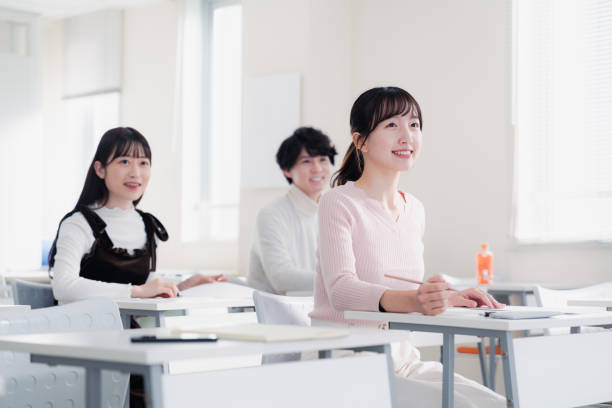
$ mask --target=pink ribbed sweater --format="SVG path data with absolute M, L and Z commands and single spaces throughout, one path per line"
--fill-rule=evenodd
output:
M 381 203 L 366 196 L 364 190 L 356 187 L 353 182 L 332 189 L 321 198 L 318 211 L 319 237 L 315 283 L 314 309 L 310 317 L 340 322 L 360 324 L 360 322 L 344 320 L 343 312 L 347 310 L 378 311 L 380 298 L 385 290 L 390 289 L 415 290 L 417 285 L 384 277 L 385 273 L 421 280 L 424 274 L 423 249 L 422 239 L 425 225 L 424 209 L 422 203 L 410 194 L 402 193 L 405 199 L 405 206 L 397 221 L 382 207 Z

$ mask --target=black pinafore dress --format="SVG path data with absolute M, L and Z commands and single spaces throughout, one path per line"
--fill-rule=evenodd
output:
M 157 246 L 155 235 L 162 241 L 167 241 L 168 233 L 159 220 L 151 214 L 136 210 L 142 218 L 145 226 L 146 238 L 145 248 L 134 250 L 133 254 L 122 248 L 115 248 L 112 241 L 106 231 L 106 223 L 92 210 L 85 206 L 80 206 L 74 212 L 81 212 L 91 228 L 94 236 L 94 242 L 89 253 L 84 256 L 81 261 L 80 276 L 84 278 L 106 282 L 139 285 L 145 284 L 150 273 L 156 269 L 156 250 Z
M 159 220 L 151 214 L 136 210 L 142 218 L 145 226 L 146 242 L 144 249 L 136 249 L 133 254 L 129 254 L 127 250 L 122 248 L 115 248 L 112 241 L 106 231 L 106 223 L 92 210 L 85 206 L 80 206 L 74 211 L 68 214 L 65 219 L 76 212 L 81 212 L 92 230 L 94 237 L 94 242 L 89 253 L 84 256 L 81 261 L 80 276 L 89 279 L 107 282 L 141 285 L 146 282 L 150 273 L 156 269 L 156 243 L 155 234 L 162 241 L 168 240 L 168 233 Z M 145 407 L 143 377 L 136 375 L 130 375 L 130 407 Z M 130 324 L 131 328 L 138 328 L 136 321 L 132 318 Z

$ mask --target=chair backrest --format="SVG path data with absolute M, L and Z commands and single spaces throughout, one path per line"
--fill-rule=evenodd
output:
M 535 300 L 538 307 L 557 308 L 562 308 L 567 307 L 567 301 L 571 299 L 606 298 L 612 298 L 612 282 L 608 282 L 585 287 L 573 289 L 555 289 L 545 288 L 538 285 L 534 289 Z M 548 335 L 553 334 L 568 334 L 570 329 L 560 328 L 558 329 L 545 329 L 544 333 Z M 602 310 L 602 308 L 581 308 L 586 311 L 591 310 Z
M 308 408 L 315 407 L 388 408 L 392 407 L 390 391 L 390 377 L 385 354 L 361 353 L 349 357 L 272 364 L 263 366 L 177 375 L 163 375 L 162 380 L 162 395 L 164 406 L 175 406 L 184 408 L 201 407 L 205 397 L 206 406 L 224 406 L 258 408 Z M 206 392 L 204 398 L 202 392 L 202 384 L 206 384 Z M 237 393 L 237 383 L 240 387 Z
M 0 406 L 85 406 L 85 372 L 82 368 L 30 363 L 30 359 L 28 354 L 0 350 L 0 380 L 6 385 L 4 393 L 0 392 Z M 117 304 L 109 299 L 96 299 L 64 305 L 33 310 L 14 317 L 0 317 L 0 335 L 7 335 L 83 331 L 122 330 L 122 325 Z M 107 371 L 102 371 L 104 407 L 123 407 L 127 392 L 129 374 Z
M 612 332 L 602 330 L 602 332 L 577 335 L 555 336 L 534 336 L 513 339 L 518 400 L 514 403 L 523 407 L 557 407 L 602 406 L 597 403 L 612 400 L 612 388 L 610 384 L 609 369 L 612 365 L 612 355 L 609 351 L 612 343 Z M 561 386 L 567 384 L 572 386 Z
M 314 305 L 314 297 L 294 297 L 277 295 L 259 291 L 254 291 L 253 296 L 258 322 L 266 324 L 289 324 L 305 326 L 310 326 L 310 319 L 308 315 L 313 309 Z
M 304 326 L 310 326 L 311 322 L 308 314 L 313 310 L 314 304 L 314 297 L 294 297 L 277 295 L 259 291 L 253 291 L 253 299 L 258 322 L 265 324 L 288 324 Z M 300 353 L 288 353 L 286 354 L 264 355 L 262 359 L 263 364 L 300 360 L 301 356 Z
M 21 305 L 30 305 L 32 309 L 35 309 L 49 307 L 54 305 L 54 300 L 52 288 L 50 284 L 39 283 L 16 280 L 12 282 L 14 303 Z

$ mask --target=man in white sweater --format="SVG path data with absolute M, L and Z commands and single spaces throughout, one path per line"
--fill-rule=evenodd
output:
M 319 130 L 309 127 L 300 127 L 280 145 L 276 158 L 277 162 L 289 184 L 290 188 L 286 195 L 277 199 L 261 209 L 257 215 L 253 244 L 250 252 L 248 281 L 249 285 L 259 290 L 280 294 L 295 292 L 312 292 L 315 269 L 315 258 L 317 246 L 317 211 L 319 198 L 328 185 L 336 151 L 329 138 Z

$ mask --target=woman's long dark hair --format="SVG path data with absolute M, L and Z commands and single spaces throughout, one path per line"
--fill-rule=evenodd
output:
M 136 157 L 141 158 L 145 157 L 152 161 L 151 149 L 145 137 L 138 131 L 130 127 L 118 127 L 109 130 L 104 133 L 99 143 L 94 156 L 87 173 L 82 191 L 73 210 L 60 221 L 57 232 L 49 253 L 49 268 L 53 268 L 55 255 L 57 251 L 56 245 L 60 226 L 65 219 L 80 207 L 96 204 L 101 206 L 105 205 L 108 200 L 109 193 L 104 180 L 97 175 L 95 170 L 94 163 L 99 161 L 104 168 L 111 162 L 118 157 Z M 142 196 L 133 202 L 134 206 L 138 204 L 142 198 Z
M 379 123 L 396 115 L 403 115 L 413 112 L 417 115 L 421 129 L 423 125 L 421 110 L 417 101 L 406 91 L 397 87 L 378 87 L 367 90 L 358 97 L 351 108 L 350 118 L 351 134 L 356 133 L 360 134 L 358 142 L 359 146 L 366 142 L 371 132 L 376 128 Z M 357 181 L 363 173 L 364 161 L 362 151 L 352 142 L 345 155 L 340 168 L 334 175 L 331 182 L 332 187 L 342 185 L 349 181 Z

